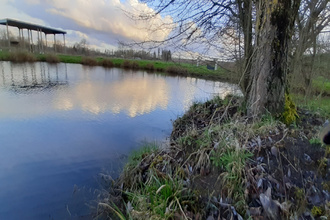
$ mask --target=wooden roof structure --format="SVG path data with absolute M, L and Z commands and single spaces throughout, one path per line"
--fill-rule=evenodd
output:
M 4 19 L 0 20 L 0 24 L 2 25 L 6 25 L 16 27 L 20 29 L 26 29 L 31 30 L 40 31 L 46 34 L 66 34 L 66 32 L 64 31 L 52 28 L 34 24 L 26 22 L 5 18 L 7 19 Z
M 36 45 L 39 52 L 45 52 L 44 47 L 44 42 L 46 43 L 46 49 L 47 47 L 47 35 L 54 35 L 54 51 L 56 52 L 56 38 L 55 36 L 58 34 L 63 34 L 64 48 L 65 51 L 65 37 L 66 31 L 61 30 L 53 28 L 21 21 L 5 18 L 7 19 L 1 19 L 0 21 L 0 25 L 5 25 L 7 30 L 7 37 L 9 49 L 12 46 L 19 46 L 22 48 L 26 48 L 25 46 L 26 44 L 24 38 L 24 29 L 27 29 L 28 33 L 27 35 L 28 43 L 27 43 L 30 51 L 32 52 L 35 51 L 34 48 L 32 31 L 36 31 L 37 33 L 37 45 Z M 12 41 L 9 32 L 8 26 L 17 27 L 19 30 L 19 39 L 18 41 L 14 39 Z M 44 33 L 44 41 L 42 36 L 43 35 Z

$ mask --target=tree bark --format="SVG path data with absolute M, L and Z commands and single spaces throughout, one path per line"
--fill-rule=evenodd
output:
M 287 79 L 288 67 L 289 43 L 292 36 L 294 21 L 299 8 L 300 0 L 258 0 L 256 7 L 257 11 L 256 36 L 256 40 L 252 60 L 249 89 L 246 97 L 247 107 L 247 112 L 249 116 L 254 117 L 261 115 L 267 111 L 274 115 L 282 113 L 284 109 L 286 84 Z
M 245 96 L 248 92 L 248 87 L 250 78 L 251 62 L 251 58 L 253 50 L 252 43 L 252 4 L 253 4 L 251 0 L 239 0 L 237 1 L 238 7 L 238 12 L 240 24 L 243 32 L 244 42 L 244 50 L 243 79 L 241 83 L 241 88 Z

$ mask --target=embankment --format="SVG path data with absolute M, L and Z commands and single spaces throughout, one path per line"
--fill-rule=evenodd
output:
M 161 148 L 153 145 L 145 146 L 139 151 L 132 154 L 121 175 L 113 184 L 109 199 L 99 203 L 97 217 L 108 215 L 125 219 L 277 219 L 286 219 L 297 218 L 320 219 L 329 218 L 330 167 L 329 149 L 322 145 L 316 135 L 325 119 L 303 110 L 298 110 L 300 118 L 296 126 L 287 126 L 268 115 L 256 121 L 252 121 L 245 117 L 241 110 L 241 99 L 229 96 L 225 101 L 218 98 L 202 103 L 195 103 L 185 115 L 177 119 L 174 123 L 169 145 Z

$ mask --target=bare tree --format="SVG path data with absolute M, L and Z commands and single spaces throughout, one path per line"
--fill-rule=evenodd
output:
M 293 42 L 293 58 L 291 68 L 293 74 L 291 78 L 293 83 L 299 83 L 299 79 L 303 80 L 303 87 L 306 88 L 306 95 L 308 95 L 310 91 L 312 78 L 313 74 L 313 65 L 316 53 L 317 41 L 317 37 L 322 31 L 330 22 L 330 5 L 329 0 L 302 0 L 301 6 L 296 21 L 295 38 Z M 303 68 L 303 56 L 307 49 L 312 48 L 311 65 L 309 66 L 312 68 L 307 70 Z
M 157 28 L 171 28 L 172 31 L 165 40 L 146 39 L 144 43 L 163 44 L 171 44 L 186 50 L 192 50 L 197 47 L 201 53 L 209 53 L 215 50 L 221 51 L 220 39 L 232 29 L 236 29 L 238 34 L 242 33 L 244 65 L 241 86 L 246 100 L 248 116 L 257 116 L 267 111 L 277 115 L 284 110 L 285 96 L 287 89 L 287 77 L 289 70 L 289 59 L 291 52 L 291 47 L 296 18 L 298 18 L 298 28 L 302 34 L 298 36 L 300 47 L 296 46 L 294 52 L 297 57 L 304 53 L 308 44 L 313 42 L 313 37 L 327 24 L 329 15 L 328 4 L 329 0 L 222 0 L 218 1 L 210 0 L 189 1 L 179 0 L 166 0 L 158 1 L 144 0 L 150 7 L 154 8 L 155 12 L 142 13 L 134 19 L 147 19 L 154 18 L 159 15 L 170 15 L 173 22 Z M 305 7 L 310 8 L 309 12 L 302 16 L 301 11 Z M 314 33 L 311 37 L 303 38 L 306 34 L 302 32 Z

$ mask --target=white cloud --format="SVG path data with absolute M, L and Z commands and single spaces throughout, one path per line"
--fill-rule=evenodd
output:
M 148 28 L 150 30 L 161 25 L 164 22 L 168 23 L 173 21 L 169 16 L 163 18 L 159 15 L 147 22 L 140 21 L 140 22 L 131 19 L 124 13 L 135 14 L 139 12 L 153 13 L 154 11 L 146 5 L 136 0 L 130 0 L 123 2 L 116 0 L 104 1 L 106 0 L 73 0 L 69 1 L 63 0 L 53 0 L 48 2 L 49 6 L 47 12 L 73 20 L 78 26 L 103 33 L 107 33 L 138 41 L 151 40 L 162 40 L 167 37 L 171 30 L 167 29 L 159 29 L 159 31 L 148 32 Z
M 24 0 L 29 4 L 36 5 L 36 4 L 40 4 L 40 0 Z
M 26 21 L 26 22 L 35 23 L 43 25 L 45 25 L 45 22 L 42 20 L 29 15 L 25 13 L 24 12 L 13 5 L 14 1 L 12 0 L 0 0 L 0 6 L 1 4 L 0 11 L 1 19 L 8 18 Z
M 72 44 L 79 41 L 83 38 L 88 39 L 93 46 L 111 48 L 118 45 L 118 41 L 125 41 L 164 40 L 172 30 L 158 28 L 164 23 L 173 23 L 170 16 L 162 17 L 159 15 L 147 22 L 138 22 L 129 18 L 125 13 L 132 14 L 139 12 L 154 13 L 154 10 L 137 0 L 128 0 L 124 1 L 116 0 L 43 0 L 0 0 L 0 12 L 1 18 L 11 18 L 41 25 L 48 26 L 60 29 L 64 29 L 68 33 L 66 37 L 68 45 Z M 151 32 L 147 31 L 155 28 L 159 30 Z

